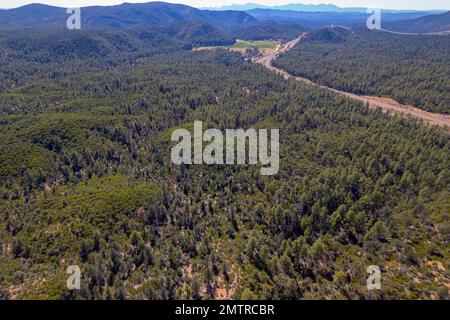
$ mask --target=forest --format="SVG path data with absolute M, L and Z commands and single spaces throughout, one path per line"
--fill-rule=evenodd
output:
M 133 31 L 82 32 L 68 38 L 51 34 L 28 34 L 34 41 L 26 41 L 5 33 L 1 37 L 1 46 L 8 51 L 1 66 L 0 118 L 0 299 L 424 299 L 448 299 L 450 163 L 448 135 L 443 130 L 369 109 L 364 105 L 315 87 L 285 79 L 226 50 L 191 52 L 188 41 L 160 35 L 137 34 Z M 258 166 L 175 165 L 170 161 L 171 131 L 181 127 L 190 129 L 195 120 L 202 120 L 209 128 L 280 128 L 280 169 L 276 176 L 260 176 Z M 383 290 L 368 291 L 366 285 L 368 265 L 380 265 L 383 276 Z M 69 291 L 66 287 L 68 265 L 79 265 L 82 273 L 81 290 Z M 280 65 L 303 52 L 303 44 L 279 60 Z M 320 45 L 325 49 L 340 45 L 326 42 Z M 438 45 L 434 54 L 438 57 L 443 54 Z M 438 72 L 447 70 L 442 60 Z M 305 45 L 318 48 L 314 40 Z M 444 40 L 432 39 L 436 45 Z M 303 63 L 303 58 L 290 62 Z
M 349 30 L 337 27 L 318 30 L 311 33 L 294 48 L 277 59 L 274 65 L 291 73 L 333 88 L 362 95 L 371 95 L 392 98 L 402 104 L 406 104 L 429 111 L 446 114 L 450 114 L 450 56 L 450 36 L 406 36 L 366 30 Z
M 65 30 L 65 9 L 35 4 L 12 10 L 0 10 L 0 241 L 0 300 L 43 299 L 92 300 L 153 299 L 284 299 L 449 299 L 450 169 L 450 144 L 448 132 L 410 119 L 384 113 L 319 87 L 287 79 L 235 53 L 223 49 L 195 51 L 193 47 L 258 45 L 241 40 L 264 40 L 257 44 L 275 46 L 275 40 L 291 40 L 307 30 L 304 26 L 287 21 L 296 15 L 310 16 L 311 26 L 318 27 L 317 16 L 326 17 L 326 23 L 365 21 L 365 15 L 290 13 L 210 11 L 159 3 L 86 8 L 82 16 L 82 30 Z M 398 36 L 382 33 L 336 28 L 313 31 L 294 48 L 274 61 L 278 67 L 332 87 L 357 93 L 387 96 L 433 112 L 450 113 L 449 37 Z M 276 175 L 262 176 L 258 165 L 176 165 L 171 161 L 172 131 L 181 128 L 192 130 L 194 121 L 202 121 L 204 129 L 280 129 L 280 166 Z M 382 290 L 367 289 L 368 266 L 378 265 L 382 273 Z M 66 268 L 75 265 L 81 269 L 81 290 L 68 290 Z M 394 21 L 423 13 L 394 13 L 388 18 Z

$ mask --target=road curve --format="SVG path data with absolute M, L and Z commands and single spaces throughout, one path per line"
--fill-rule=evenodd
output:
M 314 82 L 306 78 L 294 76 L 283 70 L 273 66 L 272 62 L 281 54 L 289 50 L 301 41 L 308 33 L 304 33 L 297 38 L 283 44 L 280 44 L 273 53 L 263 56 L 259 56 L 253 59 L 253 62 L 264 65 L 264 66 L 282 76 L 286 79 L 293 79 L 328 90 L 355 100 L 368 104 L 369 107 L 375 109 L 380 109 L 384 112 L 414 118 L 430 125 L 445 127 L 446 131 L 450 133 L 450 115 L 439 114 L 426 111 L 410 106 L 400 104 L 392 99 L 386 98 L 359 95 L 334 89 Z

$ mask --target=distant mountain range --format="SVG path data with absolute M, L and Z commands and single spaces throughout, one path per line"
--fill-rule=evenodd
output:
M 262 5 L 255 3 L 249 3 L 245 4 L 235 4 L 226 6 L 216 7 L 203 8 L 201 9 L 214 10 L 234 10 L 245 11 L 257 9 L 284 10 L 294 11 L 311 12 L 337 12 L 341 13 L 346 12 L 351 12 L 366 13 L 368 7 L 340 7 L 333 4 L 307 4 L 295 3 L 283 5 L 274 6 L 270 6 Z M 417 10 L 392 10 L 384 9 L 383 11 L 387 13 L 412 12 L 419 11 Z M 428 11 L 422 11 L 420 12 L 433 13 L 441 13 L 445 11 L 439 10 L 430 10 Z
M 365 27 L 369 15 L 365 12 L 310 12 L 286 10 L 262 9 L 253 9 L 245 12 L 247 12 L 260 21 L 264 22 L 289 23 L 296 23 L 308 28 L 319 28 L 333 25 L 337 25 L 354 28 Z M 398 21 L 410 20 L 430 15 L 429 14 L 428 12 L 385 12 L 382 16 L 382 21 L 383 25 Z M 431 20 L 434 15 L 431 15 Z
M 95 6 L 82 8 L 81 20 L 82 30 L 100 30 L 150 28 L 178 38 L 189 39 L 193 37 L 203 43 L 205 39 L 217 38 L 221 41 L 229 41 L 229 36 L 233 37 L 244 36 L 251 39 L 252 35 L 259 39 L 265 37 L 272 38 L 276 36 L 279 39 L 301 32 L 305 28 L 318 28 L 333 25 L 338 25 L 348 27 L 365 27 L 368 16 L 365 8 L 340 8 L 334 5 L 311 5 L 293 4 L 269 8 L 254 4 L 239 5 L 226 7 L 219 10 L 203 10 L 183 5 L 160 2 L 151 2 L 140 4 L 126 3 L 114 6 Z M 57 7 L 39 4 L 32 4 L 18 8 L 7 10 L 0 10 L 0 30 L 15 29 L 54 30 L 65 29 L 68 16 L 66 9 Z M 384 11 L 382 18 L 383 25 L 392 27 L 394 31 L 411 32 L 436 32 L 449 30 L 449 13 L 431 14 L 427 11 Z

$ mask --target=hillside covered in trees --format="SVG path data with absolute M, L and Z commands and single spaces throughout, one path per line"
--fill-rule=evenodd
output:
M 373 32 L 361 30 L 352 31 L 341 28 L 328 28 L 312 32 L 294 48 L 274 61 L 274 65 L 291 73 L 333 88 L 362 95 L 374 95 L 392 98 L 403 104 L 409 104 L 425 110 L 440 113 L 450 114 L 450 65 L 446 62 L 450 61 L 450 36 L 408 36 L 391 34 L 377 31 Z
M 448 136 L 445 132 L 407 120 L 372 111 L 360 104 L 317 88 L 283 78 L 243 59 L 239 54 L 220 50 L 213 52 L 190 52 L 188 41 L 171 36 L 156 39 L 130 31 L 85 32 L 65 41 L 56 34 L 29 34 L 36 42 L 20 41 L 11 34 L 2 34 L 2 46 L 9 53 L 1 57 L 9 62 L 1 66 L 2 89 L 0 96 L 0 297 L 4 299 L 44 298 L 49 299 L 284 299 L 337 298 L 341 299 L 448 298 L 450 164 Z M 280 128 L 281 151 L 279 175 L 262 177 L 257 166 L 176 166 L 170 160 L 170 131 L 181 126 L 190 129 L 194 120 L 201 120 L 211 128 Z M 76 264 L 82 268 L 82 288 L 79 292 L 66 289 L 66 267 Z M 368 265 L 379 265 L 383 271 L 382 290 L 369 292 L 366 287 Z M 303 42 L 292 54 L 302 53 Z M 326 41 L 322 47 L 339 46 Z M 437 45 L 435 56 L 443 54 Z
M 402 32 L 417 33 L 425 33 L 446 32 L 450 32 L 450 10 L 449 12 L 438 14 L 428 15 L 414 19 L 405 20 L 388 23 L 387 28 L 390 30 Z
M 267 19 L 259 20 L 245 12 L 211 12 L 182 6 L 157 3 L 88 8 L 83 14 L 84 30 L 64 31 L 65 10 L 38 5 L 0 12 L 0 267 L 0 299 L 447 299 L 449 280 L 450 145 L 446 132 L 366 108 L 362 104 L 306 84 L 289 81 L 226 50 L 191 52 L 193 46 L 233 44 L 236 39 L 291 39 L 306 29 L 297 24 Z M 448 112 L 448 37 L 405 37 L 334 29 L 310 33 L 310 37 L 276 62 L 285 70 L 358 93 L 386 95 L 436 112 Z M 281 166 L 276 176 L 260 176 L 259 166 L 178 166 L 171 163 L 171 131 L 181 127 L 191 130 L 193 122 L 200 120 L 209 128 L 280 128 Z M 382 291 L 367 291 L 367 266 L 380 265 L 382 272 Z M 66 268 L 71 265 L 80 265 L 82 275 L 80 291 L 68 291 Z

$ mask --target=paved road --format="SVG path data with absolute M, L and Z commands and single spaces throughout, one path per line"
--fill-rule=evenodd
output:
M 262 64 L 271 70 L 281 75 L 286 79 L 292 79 L 332 91 L 358 101 L 368 104 L 371 108 L 376 109 L 381 108 L 384 112 L 394 114 L 410 117 L 420 120 L 428 124 L 437 126 L 446 127 L 447 131 L 450 132 L 450 115 L 446 115 L 428 112 L 411 106 L 401 104 L 391 99 L 385 98 L 358 95 L 356 94 L 342 91 L 318 84 L 308 79 L 294 76 L 283 70 L 273 66 L 272 63 L 278 56 L 280 54 L 289 50 L 301 41 L 307 34 L 306 32 L 299 37 L 284 44 L 280 44 L 274 53 L 264 56 L 260 56 L 252 60 L 256 63 Z

